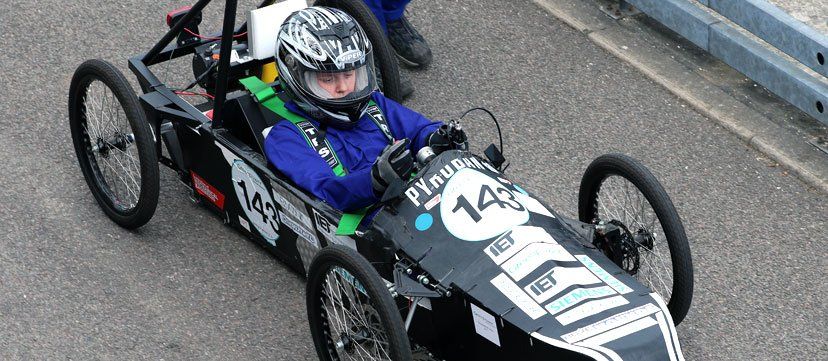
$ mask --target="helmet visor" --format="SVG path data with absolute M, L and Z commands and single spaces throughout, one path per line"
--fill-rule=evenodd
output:
M 306 70 L 300 76 L 300 81 L 304 83 L 303 86 L 311 96 L 330 104 L 346 104 L 354 100 L 363 99 L 377 88 L 374 70 L 374 66 L 372 58 L 369 53 L 365 60 L 359 67 L 347 67 L 343 70 L 329 71 L 324 71 Z

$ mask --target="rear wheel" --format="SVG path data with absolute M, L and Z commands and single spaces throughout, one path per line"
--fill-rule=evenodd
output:
M 622 228 L 624 243 L 603 249 L 619 266 L 656 292 L 665 300 L 675 324 L 679 324 L 687 314 L 692 300 L 693 286 L 693 270 L 690 250 L 684 228 L 671 200 L 663 188 L 650 171 L 633 158 L 619 154 L 608 154 L 596 158 L 587 168 L 581 182 L 579 194 L 579 218 L 581 222 L 613 224 Z
M 95 59 L 86 61 L 78 67 L 72 79 L 69 94 L 69 124 L 79 165 L 92 194 L 108 217 L 121 226 L 130 229 L 140 227 L 149 221 L 157 206 L 159 190 L 159 170 L 152 131 L 138 100 L 130 85 L 119 70 L 107 62 Z
M 314 259 L 309 269 L 306 295 L 308 317 L 312 337 L 320 360 L 326 361 L 347 360 L 378 360 L 411 361 L 412 357 L 409 341 L 399 312 L 385 284 L 376 271 L 366 259 L 354 251 L 343 246 L 330 246 L 322 250 Z
M 376 18 L 368 7 L 364 4 L 363 0 L 318 0 L 314 2 L 314 6 L 325 6 L 340 9 L 353 17 L 365 32 L 372 45 L 375 63 L 377 79 L 380 89 L 385 96 L 399 102 L 403 100 L 400 88 L 400 82 L 399 67 L 393 50 L 387 39 L 385 33 Z

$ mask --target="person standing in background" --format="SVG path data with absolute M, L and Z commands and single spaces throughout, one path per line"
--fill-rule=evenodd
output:
M 382 27 L 386 32 L 388 38 L 398 57 L 405 65 L 416 68 L 422 68 L 428 66 L 432 60 L 432 53 L 427 42 L 417 30 L 409 23 L 404 14 L 405 9 L 410 0 L 364 0 L 364 3 L 370 8 Z

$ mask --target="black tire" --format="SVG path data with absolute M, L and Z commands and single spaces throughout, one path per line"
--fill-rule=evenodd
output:
M 385 96 L 398 102 L 402 102 L 402 97 L 400 83 L 399 66 L 394 52 L 381 26 L 376 18 L 369 8 L 364 4 L 363 0 L 316 0 L 314 6 L 325 6 L 339 9 L 347 13 L 353 17 L 365 32 L 373 47 L 375 66 L 378 71 L 377 78 L 381 90 Z
M 308 317 L 312 337 L 320 360 L 327 361 L 341 360 L 337 345 L 341 345 L 342 352 L 359 352 L 378 344 L 370 341 L 369 336 L 385 341 L 388 345 L 384 352 L 376 352 L 388 356 L 377 359 L 399 361 L 412 361 L 412 355 L 408 337 L 399 312 L 389 291 L 377 272 L 366 259 L 351 249 L 341 246 L 335 245 L 324 248 L 314 259 L 309 268 L 306 296 Z M 344 310 L 341 316 L 338 309 L 346 309 L 350 312 L 356 311 L 353 318 L 346 316 Z M 375 330 L 384 331 L 379 334 L 367 331 L 371 328 L 363 326 L 368 323 Z M 334 305 L 338 296 L 341 308 L 329 307 Z M 335 280 L 339 287 L 329 287 Z M 334 316 L 329 313 L 331 309 L 336 311 Z M 362 319 L 357 319 L 358 314 L 362 315 Z M 349 324 L 349 320 L 357 320 Z
M 157 206 L 159 191 L 159 169 L 152 130 L 133 90 L 121 72 L 106 61 L 94 59 L 86 61 L 77 68 L 71 82 L 68 101 L 69 124 L 79 165 L 91 192 L 107 216 L 120 226 L 129 229 L 137 228 L 147 223 L 153 215 Z M 99 88 L 101 93 L 99 110 L 95 100 Z M 122 173 L 117 170 L 115 164 L 121 167 Z M 140 180 L 135 180 L 135 175 L 140 175 Z
M 693 288 L 693 269 L 690 249 L 683 225 L 671 200 L 661 185 L 649 170 L 633 158 L 620 154 L 607 154 L 596 158 L 587 168 L 580 184 L 578 209 L 580 222 L 592 223 L 596 220 L 609 221 L 615 217 L 609 216 L 610 209 L 600 205 L 601 188 L 606 185 L 611 176 L 618 176 L 635 186 L 638 192 L 637 197 L 643 196 L 650 208 L 645 210 L 645 205 L 641 201 L 640 212 L 625 212 L 616 218 L 626 218 L 633 213 L 635 221 L 617 219 L 623 223 L 628 221 L 627 227 L 643 229 L 649 233 L 659 230 L 656 226 L 660 226 L 668 247 L 672 267 L 663 267 L 672 269 L 672 285 L 666 285 L 670 281 L 664 282 L 657 273 L 655 277 L 666 287 L 671 287 L 670 294 L 655 289 L 664 299 L 676 326 L 684 319 L 692 302 Z M 641 257 L 647 256 L 656 261 L 662 262 L 666 257 L 660 260 L 657 247 L 661 244 L 655 235 L 648 252 L 644 250 Z M 643 221 L 650 209 L 655 213 L 650 217 L 651 222 L 639 222 L 637 227 L 633 226 L 640 215 Z M 639 272 L 637 278 L 653 289 L 652 279 L 641 280 Z M 608 189 L 604 198 L 611 197 L 610 185 Z M 631 196 L 628 203 L 634 203 Z M 618 204 L 610 202 L 613 207 Z M 616 177 L 611 182 L 616 182 Z

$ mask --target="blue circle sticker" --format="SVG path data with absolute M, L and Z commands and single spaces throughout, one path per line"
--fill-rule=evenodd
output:
M 420 231 L 424 231 L 428 229 L 432 226 L 433 222 L 433 218 L 431 214 L 427 213 L 423 213 L 417 217 L 415 221 L 415 225 L 416 229 Z

